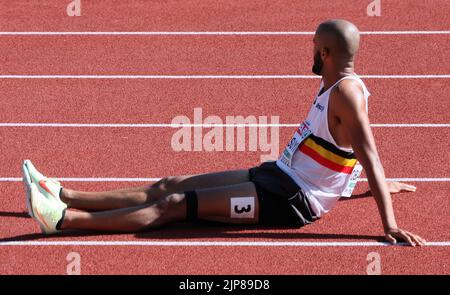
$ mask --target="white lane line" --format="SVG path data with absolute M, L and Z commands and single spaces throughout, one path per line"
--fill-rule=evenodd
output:
M 160 180 L 162 178 L 98 178 L 92 177 L 94 178 L 53 178 L 59 180 L 57 181 L 76 182 L 155 182 Z M 9 177 L 2 177 L 4 178 L 0 178 L 0 182 L 21 182 L 23 178 Z
M 94 124 L 86 123 L 0 123 L 0 127 L 59 127 L 82 128 L 166 128 L 199 127 L 203 128 L 224 127 L 298 127 L 300 124 L 181 124 L 159 123 L 137 124 L 127 123 L 123 124 L 119 123 L 92 123 Z
M 315 31 L 221 31 L 144 31 L 118 31 L 114 32 L 110 31 L 62 31 L 52 31 L 54 32 L 46 31 L 5 31 L 0 32 L 0 36 L 51 36 L 84 35 L 91 36 L 89 35 L 101 36 L 121 36 L 125 35 L 142 36 L 171 36 L 175 35 L 186 36 L 197 36 L 201 35 L 214 36 L 241 36 L 264 35 L 314 35 Z M 359 33 L 362 35 L 445 35 L 450 34 L 450 31 L 446 30 L 414 31 L 409 31 L 407 30 L 403 31 L 397 30 L 399 31 L 363 31 Z
M 0 75 L 0 79 L 316 79 L 320 78 L 319 76 L 307 75 Z
M 450 182 L 450 178 L 385 178 L 389 181 L 410 182 Z M 366 182 L 369 180 L 366 178 L 360 178 L 359 181 Z
M 54 178 L 59 181 L 74 182 L 153 182 L 158 181 L 162 178 L 94 178 L 96 177 L 90 178 L 75 178 Z M 415 182 L 450 182 L 450 178 L 387 178 L 388 181 L 394 181 Z M 0 177 L 0 182 L 21 182 L 23 178 L 15 177 Z M 358 181 L 367 182 L 367 178 L 362 178 Z
M 160 123 L 137 124 L 127 123 L 0 123 L 0 127 L 42 127 L 65 128 L 177 128 L 188 127 L 193 128 L 198 127 L 202 128 L 225 127 L 232 127 L 236 128 L 249 127 L 298 127 L 299 123 L 275 124 L 182 124 Z M 450 123 L 425 123 L 421 124 L 419 123 L 407 124 L 409 123 L 401 124 L 388 123 L 386 124 L 371 124 L 371 127 L 378 128 L 446 128 L 450 127 Z
M 165 246 L 188 247 L 262 247 L 336 247 L 362 247 L 385 246 L 393 246 L 392 244 L 385 242 L 293 242 L 273 242 L 265 241 L 255 242 L 257 241 L 250 242 L 238 241 L 234 242 L 224 241 L 192 241 L 188 242 L 182 241 L 11 241 L 9 242 L 0 242 L 0 246 L 151 246 Z M 446 241 L 440 242 L 427 242 L 425 246 L 446 247 L 450 246 L 450 242 Z M 407 244 L 405 243 L 399 243 L 396 245 L 404 246 Z
M 321 76 L 309 75 L 0 75 L 0 79 L 319 79 Z M 450 78 L 450 75 L 442 74 L 443 75 L 435 74 L 430 74 L 426 75 L 359 75 L 359 77 L 369 79 L 446 79 Z
M 429 123 L 422 124 L 418 123 L 408 124 L 394 124 L 388 123 L 386 124 L 372 124 L 369 126 L 374 127 L 384 127 L 384 128 L 388 127 L 393 128 L 391 127 L 398 128 L 407 127 L 411 128 L 412 127 L 423 128 L 427 128 L 432 127 L 430 128 L 442 127 L 446 127 L 444 128 L 450 127 L 450 124 L 440 123 L 435 124 Z

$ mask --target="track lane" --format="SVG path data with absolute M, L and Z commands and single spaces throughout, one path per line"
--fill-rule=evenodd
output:
M 357 248 L 318 248 L 310 247 L 306 248 L 278 247 L 269 249 L 257 247 L 239 247 L 231 249 L 226 247 L 202 248 L 185 247 L 173 248 L 157 247 L 153 248 L 130 247 L 26 247 L 19 254 L 16 247 L 0 247 L 0 256 L 8 258 L 0 263 L 0 274 L 66 274 L 67 261 L 66 257 L 71 252 L 78 252 L 81 257 L 81 273 L 86 274 L 227 274 L 354 274 L 365 275 L 368 266 L 367 255 L 371 252 L 377 252 L 381 255 L 382 274 L 449 274 L 447 266 L 450 262 L 447 248 L 424 248 L 420 249 L 400 247 L 392 248 L 377 247 Z
M 367 266 L 366 254 L 370 251 L 378 251 L 382 256 L 382 273 L 413 273 L 448 274 L 449 257 L 447 248 L 416 249 L 391 247 L 387 248 L 308 248 L 282 249 L 250 248 L 236 248 L 234 252 L 227 248 L 168 248 L 112 247 L 108 248 L 70 247 L 37 247 L 21 248 L 8 247 L 0 249 L 0 256 L 7 258 L 0 261 L 0 273 L 65 273 L 67 264 L 66 255 L 71 251 L 79 251 L 82 255 L 82 273 L 146 273 L 175 274 L 262 273 L 349 273 L 364 274 Z M 148 3 L 138 2 L 106 9 L 97 2 L 91 7 L 85 6 L 85 12 L 97 14 L 98 20 L 92 17 L 75 19 L 68 18 L 63 14 L 65 7 L 55 9 L 56 1 L 42 1 L 42 9 L 30 15 L 30 5 L 24 2 L 9 3 L 5 9 L 7 26 L 0 20 L 1 28 L 28 30 L 32 29 L 40 30 L 101 29 L 99 24 L 108 30 L 120 30 L 125 22 L 129 30 L 156 29 L 179 30 L 181 22 L 184 29 L 241 29 L 245 23 L 244 29 L 291 28 L 293 24 L 303 28 L 313 27 L 324 18 L 316 12 L 332 15 L 336 11 L 345 11 L 347 17 L 363 29 L 367 26 L 370 30 L 382 28 L 391 29 L 416 27 L 419 20 L 422 27 L 441 29 L 447 18 L 446 1 L 438 1 L 414 3 L 410 1 L 383 4 L 383 18 L 366 18 L 365 7 L 355 5 L 343 9 L 343 5 L 348 5 L 348 1 L 323 8 L 323 4 L 311 4 L 304 10 L 283 6 L 278 13 L 269 16 L 260 12 L 268 7 L 257 7 L 254 14 L 242 14 L 240 9 L 209 9 L 196 12 L 183 6 L 172 7 L 173 3 L 156 5 L 151 11 L 165 16 L 163 20 L 147 18 L 145 23 L 137 16 L 148 12 Z M 20 131 L 13 129 L 7 131 L 6 136 L 13 136 L 7 140 L 8 148 L 16 148 L 17 158 L 5 163 L 11 169 L 19 165 L 17 159 L 25 154 L 34 156 L 45 165 L 55 160 L 55 153 L 65 153 L 65 148 L 78 150 L 77 155 L 89 153 L 95 148 L 94 141 L 80 140 L 80 133 L 70 136 L 79 140 L 75 145 L 69 145 L 63 138 L 61 143 L 50 143 L 51 148 L 43 151 L 41 147 L 36 147 L 36 142 L 43 142 L 30 135 L 30 130 Z M 417 224 L 417 219 L 424 218 L 428 223 L 437 226 L 432 230 L 434 239 L 442 236 L 442 228 L 448 228 L 447 220 L 435 220 L 434 209 L 426 200 L 433 200 L 446 204 L 448 187 L 420 184 L 433 192 L 430 198 L 423 199 L 416 196 L 405 202 L 404 197 L 395 202 L 396 208 L 401 208 L 399 217 L 404 225 L 424 232 L 427 228 Z M 367 198 L 342 202 L 338 208 L 346 209 L 342 216 L 333 211 L 340 223 L 348 217 L 348 213 L 373 212 Z M 10 222 L 22 215 L 1 218 L 2 226 L 24 230 L 24 234 L 32 232 L 35 225 L 23 218 L 18 222 Z M 108 154 L 110 148 L 119 150 L 117 143 L 110 144 L 108 135 L 92 134 L 88 132 L 83 134 L 99 140 L 107 139 L 99 162 L 111 164 Z M 406 144 L 411 134 L 402 130 L 405 144 L 396 143 L 399 149 L 410 151 L 416 142 Z M 334 216 L 330 215 L 308 229 L 324 228 L 329 231 L 325 224 Z M 64 132 L 52 129 L 45 137 L 64 138 Z M 69 162 L 68 172 L 80 172 L 80 163 Z M 4 210 L 21 210 L 14 198 Z M 418 165 L 397 171 L 416 175 Z M 12 190 L 6 189 L 6 196 L 17 195 L 18 184 L 14 182 Z M 402 59 L 406 63 L 419 63 L 426 58 L 420 56 L 414 60 Z M 121 149 L 132 146 L 133 142 L 120 142 Z M 80 109 L 91 108 L 90 104 L 78 102 Z M 446 205 L 437 209 L 446 217 Z M 176 15 L 161 14 L 162 11 L 176 11 Z M 355 224 L 348 224 L 350 232 L 355 232 Z M 338 232 L 346 234 L 346 226 L 338 228 Z M 56 155 L 56 160 L 67 160 L 66 156 Z M 226 20 L 220 16 L 232 13 L 232 17 Z M 27 145 L 23 145 L 23 138 L 32 139 Z M 143 149 L 134 149 L 130 153 L 137 152 L 143 155 Z M 438 153 L 434 160 L 440 156 L 446 159 L 446 153 Z M 433 156 L 425 154 L 422 164 Z M 442 133 L 431 133 L 425 135 L 439 137 Z M 115 138 L 128 139 L 119 132 Z M 396 135 L 387 133 L 382 138 L 391 138 Z M 207 163 L 196 168 L 210 168 Z M 136 168 L 140 160 L 129 165 Z M 141 134 L 141 139 L 146 139 L 148 134 Z M 97 159 L 88 157 L 93 164 Z M 387 62 L 383 70 L 390 69 Z M 400 159 L 405 159 L 407 155 L 400 155 Z M 449 170 L 441 170 L 446 176 Z M 190 114 L 192 107 L 184 112 Z M 193 1 L 184 3 L 192 6 Z M 105 171 L 97 168 L 94 172 Z M 417 209 L 412 214 L 411 207 Z M 107 105 L 111 98 L 102 104 Z M 112 239 L 118 236 L 105 236 Z M 93 119 L 99 115 L 94 112 Z
M 45 237 L 39 234 L 39 229 L 36 223 L 27 217 L 24 196 L 24 191 L 21 183 L 0 183 L 0 191 L 5 200 L 0 207 L 0 242 L 17 241 L 47 241 L 60 240 L 67 241 L 71 240 L 90 241 L 198 241 L 261 241 L 284 242 L 298 241 L 313 242 L 349 241 L 362 242 L 371 242 L 382 241 L 383 235 L 382 226 L 375 202 L 368 191 L 367 183 L 359 184 L 352 198 L 340 201 L 332 211 L 313 224 L 300 229 L 287 229 L 244 226 L 231 227 L 233 226 L 176 224 L 160 230 L 136 234 L 129 234 L 107 235 L 96 233 L 81 235 L 77 233 L 68 233 L 64 236 Z M 393 196 L 395 212 L 400 227 L 415 232 L 430 241 L 450 241 L 450 233 L 444 229 L 450 227 L 450 221 L 445 218 L 450 207 L 450 200 L 448 194 L 450 183 L 430 182 L 432 183 L 413 183 L 418 188 L 416 193 L 401 193 Z M 145 183 L 79 183 L 63 182 L 64 186 L 80 190 L 93 191 L 107 190 L 145 185 Z
M 313 45 L 311 36 L 133 36 L 0 36 L 0 49 L 3 53 L 0 59 L 0 74 L 33 75 L 122 75 L 260 75 L 311 75 Z M 450 59 L 450 53 L 444 49 L 450 45 L 450 35 L 410 35 L 395 36 L 371 35 L 362 37 L 360 50 L 356 61 L 358 73 L 392 75 L 401 74 L 449 74 L 444 64 Z
M 0 24 L 4 31 L 77 31 L 81 30 L 92 31 L 219 31 L 241 31 L 304 30 L 313 31 L 319 22 L 331 17 L 338 17 L 350 20 L 358 25 L 361 30 L 408 30 L 422 28 L 430 30 L 448 29 L 448 19 L 449 3 L 445 0 L 415 1 L 406 0 L 390 1 L 382 3 L 382 17 L 368 17 L 366 13 L 367 5 L 371 2 L 354 0 L 322 1 L 307 0 L 295 2 L 284 0 L 266 4 L 256 0 L 242 2 L 221 0 L 217 1 L 210 0 L 204 1 L 195 0 L 183 1 L 142 1 L 136 0 L 124 2 L 85 1 L 82 5 L 82 17 L 68 17 L 65 10 L 68 3 L 55 0 L 42 0 L 37 4 L 22 0 L 2 4 L 2 18 Z
M 66 255 L 76 250 L 81 256 L 83 274 L 255 274 L 365 274 L 367 263 L 367 253 L 378 252 L 382 258 L 382 274 L 448 274 L 449 255 L 447 247 L 413 248 L 399 247 L 223 247 L 95 246 L 1 246 L 0 256 L 5 258 L 0 265 L 0 274 L 64 274 L 67 266 Z M 45 241 L 58 240 L 147 241 L 271 241 L 279 242 L 288 241 L 324 242 L 329 241 L 375 241 L 383 236 L 373 200 L 363 196 L 367 188 L 366 184 L 358 185 L 356 198 L 340 202 L 332 212 L 314 224 L 300 229 L 265 229 L 249 227 L 221 227 L 181 225 L 174 225 L 164 229 L 132 235 L 106 235 L 94 234 L 85 236 L 47 237 L 40 235 L 37 225 L 20 213 L 25 206 L 20 202 L 23 197 L 22 188 L 17 183 L 0 185 L 1 194 L 10 196 L 10 202 L 2 202 L 1 206 L 0 241 L 23 240 Z M 449 228 L 448 220 L 439 216 L 445 216 L 450 204 L 447 193 L 450 188 L 448 183 L 418 184 L 418 192 L 414 194 L 402 194 L 394 196 L 394 204 L 399 225 L 424 236 L 430 241 L 449 240 L 450 236 L 443 228 Z M 77 187 L 94 189 L 119 188 L 121 184 L 78 183 Z M 441 204 L 435 207 L 432 202 Z
M 32 123 L 36 122 L 49 123 L 170 123 L 175 116 L 184 115 L 193 120 L 194 108 L 202 107 L 204 118 L 214 114 L 225 120 L 226 116 L 260 116 L 279 116 L 280 123 L 296 123 L 305 118 L 319 85 L 319 80 L 300 79 L 296 80 L 76 80 L 53 80 L 0 80 L 2 88 L 0 103 L 0 123 Z M 408 79 L 404 80 L 390 79 L 364 79 L 372 95 L 369 99 L 369 115 L 372 123 L 449 123 L 448 109 L 450 109 L 450 100 L 438 99 L 441 93 L 450 92 L 450 83 L 445 79 Z
M 146 177 L 155 178 L 170 175 L 191 174 L 252 167 L 261 161 L 261 155 L 269 155 L 271 151 L 261 152 L 259 138 L 256 151 L 249 151 L 246 144 L 246 151 L 237 151 L 236 140 L 233 146 L 234 151 L 209 152 L 201 151 L 186 151 L 174 152 L 171 143 L 174 133 L 181 130 L 176 128 L 114 128 L 110 129 L 92 128 L 0 128 L 0 137 L 4 138 L 0 149 L 4 161 L 0 169 L 1 177 L 18 177 L 20 170 L 20 165 L 24 159 L 32 159 L 37 166 L 50 176 L 67 177 Z M 450 170 L 448 164 L 449 128 L 376 128 L 374 133 L 380 155 L 388 177 L 448 177 Z M 273 145 L 271 150 L 277 157 L 294 132 L 295 128 L 280 128 L 279 151 Z M 224 136 L 223 141 L 225 146 L 226 140 Z M 209 130 L 204 130 L 204 135 Z

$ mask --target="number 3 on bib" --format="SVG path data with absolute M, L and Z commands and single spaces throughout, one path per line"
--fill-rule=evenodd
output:
M 233 218 L 254 218 L 255 212 L 255 198 L 253 197 L 239 197 L 237 198 L 231 198 L 230 201 L 230 217 Z

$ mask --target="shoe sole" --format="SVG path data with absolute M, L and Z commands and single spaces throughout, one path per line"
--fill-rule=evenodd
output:
M 28 212 L 28 213 L 30 216 L 30 217 L 34 218 L 34 215 L 31 204 L 31 184 L 32 182 L 26 165 L 26 161 L 25 161 L 22 166 L 23 176 L 23 183 L 25 188 L 26 196 L 26 204 Z

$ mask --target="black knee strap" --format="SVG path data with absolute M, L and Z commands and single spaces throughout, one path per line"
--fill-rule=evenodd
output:
M 57 222 L 56 227 L 57 230 L 61 230 L 62 223 L 66 213 L 66 210 L 68 209 L 64 209 L 62 213 L 62 215 L 61 219 Z
M 186 219 L 188 222 L 192 222 L 197 220 L 198 214 L 198 197 L 196 192 L 194 191 L 187 191 L 186 193 L 185 191 L 186 207 Z

